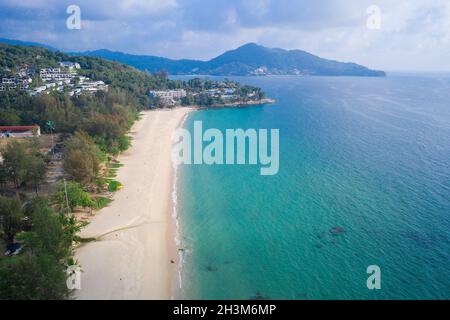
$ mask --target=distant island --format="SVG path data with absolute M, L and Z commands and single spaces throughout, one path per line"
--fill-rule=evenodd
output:
M 269 48 L 253 43 L 248 43 L 236 49 L 228 51 L 212 59 L 207 61 L 183 59 L 175 60 L 162 57 L 143 55 L 135 55 L 119 52 L 114 52 L 106 49 L 91 51 L 66 53 L 75 56 L 82 56 L 97 57 L 119 62 L 129 65 L 141 70 L 153 73 L 165 71 L 172 75 L 203 75 L 226 76 L 249 76 L 282 75 L 325 76 L 354 76 L 383 77 L 387 74 L 383 71 L 370 69 L 359 64 L 348 62 L 341 62 L 322 58 L 301 50 L 288 50 L 276 48 Z M 0 39 L 0 42 L 11 44 L 29 46 L 41 46 L 51 50 L 58 50 L 51 47 L 32 42 L 23 42 L 16 40 Z

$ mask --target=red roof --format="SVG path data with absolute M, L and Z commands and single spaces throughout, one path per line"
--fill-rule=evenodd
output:
M 39 126 L 37 125 L 34 125 L 30 126 L 0 126 L 0 131 L 24 131 L 31 130 L 39 128 Z

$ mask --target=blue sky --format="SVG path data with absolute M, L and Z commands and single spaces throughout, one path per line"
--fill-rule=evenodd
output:
M 268 0 L 93 0 L 0 0 L 0 37 L 40 42 L 71 51 L 99 49 L 103 48 L 131 53 L 155 55 L 177 58 L 209 59 L 225 51 L 249 42 L 255 42 L 266 46 L 290 49 L 302 49 L 326 58 L 357 62 L 373 68 L 388 70 L 413 70 L 450 71 L 450 1 L 446 0 Z M 67 7 L 73 3 L 81 8 L 81 30 L 66 29 Z M 371 5 L 377 5 L 381 11 L 381 29 L 369 29 L 366 24 L 369 15 L 366 9 Z

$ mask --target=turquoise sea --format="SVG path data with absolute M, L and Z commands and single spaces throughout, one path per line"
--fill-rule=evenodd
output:
M 177 187 L 181 246 L 185 249 L 180 297 L 192 299 L 246 299 L 257 298 L 282 299 L 450 299 L 450 74 L 404 74 L 396 73 L 384 78 L 274 76 L 270 77 L 237 77 L 233 80 L 262 87 L 268 96 L 277 100 L 276 104 L 230 109 L 203 110 L 191 114 L 183 125 L 192 131 L 194 121 L 201 120 L 204 128 L 256 128 L 278 128 L 280 132 L 280 170 L 276 176 L 261 176 L 257 165 L 183 165 L 179 167 Z M 366 267 L 377 264 L 381 269 L 381 290 L 368 290 Z M 332 233 L 334 227 L 339 227 L 342 232 Z

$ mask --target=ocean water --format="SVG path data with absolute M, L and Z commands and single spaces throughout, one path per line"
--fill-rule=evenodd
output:
M 386 78 L 322 77 L 240 77 L 233 80 L 262 87 L 270 97 L 278 100 L 275 104 L 234 109 L 203 110 L 190 114 L 183 127 L 192 130 L 194 121 L 201 120 L 204 128 L 265 128 L 280 129 L 280 170 L 276 176 L 261 176 L 257 165 L 183 165 L 178 168 L 177 196 L 180 239 L 184 257 L 180 298 L 199 299 L 250 299 L 254 298 L 289 299 L 450 299 L 450 74 L 391 74 Z M 367 277 L 366 268 L 377 264 L 381 270 L 381 290 L 369 290 L 366 285 Z M 344 232 L 332 234 L 333 227 L 343 228 Z

